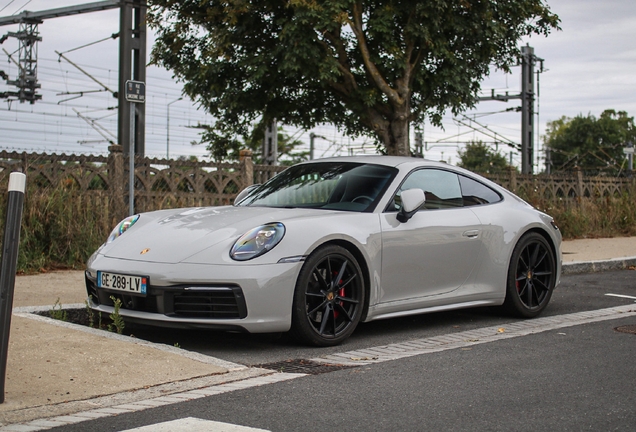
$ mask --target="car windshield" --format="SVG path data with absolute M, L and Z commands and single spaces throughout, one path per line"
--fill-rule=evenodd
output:
M 297 207 L 364 212 L 372 211 L 397 172 L 395 168 L 378 165 L 358 163 L 321 162 L 297 165 L 289 168 L 248 194 L 246 198 L 240 201 L 239 206 L 257 206 L 293 208 Z

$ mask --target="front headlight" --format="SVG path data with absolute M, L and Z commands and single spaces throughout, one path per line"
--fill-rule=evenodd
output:
M 230 257 L 235 260 L 240 261 L 245 261 L 255 258 L 264 254 L 276 246 L 282 239 L 285 233 L 285 226 L 281 223 L 271 223 L 254 228 L 243 235 L 234 244 L 230 252 Z
M 123 234 L 127 230 L 131 228 L 137 221 L 141 215 L 136 215 L 127 217 L 123 220 L 113 229 L 108 238 L 106 242 L 107 244 L 110 243 Z

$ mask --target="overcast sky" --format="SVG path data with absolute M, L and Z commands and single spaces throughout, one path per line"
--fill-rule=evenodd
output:
M 544 59 L 545 72 L 541 74 L 538 103 L 538 131 L 543 135 L 547 122 L 565 115 L 591 114 L 597 116 L 605 109 L 625 110 L 632 116 L 636 115 L 636 0 L 549 0 L 548 5 L 561 19 L 561 31 L 554 32 L 547 38 L 536 36 L 523 41 L 534 47 L 536 56 Z M 116 116 L 112 108 L 116 101 L 107 93 L 87 93 L 82 97 L 65 102 L 71 95 L 60 94 L 100 89 L 96 84 L 63 60 L 59 62 L 55 50 L 63 52 L 106 38 L 118 31 L 118 9 L 49 20 L 39 26 L 40 35 L 38 72 L 43 100 L 34 105 L 0 102 L 0 125 L 4 138 L 0 144 L 1 148 L 31 151 L 102 153 L 107 151 L 107 142 L 87 121 L 79 118 L 75 110 L 116 135 Z M 169 72 L 153 67 L 148 69 L 147 138 L 147 154 L 165 157 L 167 136 L 166 120 L 168 103 L 173 102 L 170 106 L 170 155 L 205 154 L 205 148 L 189 144 L 197 138 L 197 129 L 189 127 L 211 119 L 186 100 L 172 102 L 180 97 L 180 87 L 171 80 Z M 488 138 L 455 123 L 449 114 L 444 121 L 444 131 L 424 124 L 424 138 L 427 144 L 426 158 L 457 161 L 456 152 L 466 140 Z M 117 40 L 110 40 L 65 54 L 109 87 L 117 88 Z M 507 102 L 483 102 L 466 115 L 475 115 L 480 123 L 515 142 L 520 143 L 520 113 L 513 112 L 485 115 L 518 106 L 519 100 Z M 0 0 L 0 16 L 7 16 L 23 10 L 37 11 L 90 2 L 79 0 Z M 509 76 L 495 70 L 482 86 L 484 93 L 508 91 L 512 94 L 520 92 L 520 68 L 515 67 Z M 328 156 L 354 142 L 359 149 L 364 140 L 353 141 L 343 137 L 332 126 L 313 129 L 330 140 L 318 140 L 317 156 Z M 17 68 L 10 64 L 5 53 L 0 54 L 7 61 L 2 69 L 14 80 Z M 1 47 L 12 54 L 18 48 L 15 39 L 8 39 Z M 307 142 L 309 132 L 288 128 L 289 132 Z M 0 29 L 1 34 L 18 29 L 16 25 Z M 518 165 L 520 157 L 513 153 L 513 161 Z M 445 141 L 444 147 L 434 141 Z M 4 85 L 1 91 L 12 90 Z M 542 153 L 535 157 L 541 162 Z M 374 148 L 367 142 L 366 149 Z M 507 154 L 509 149 L 500 147 Z

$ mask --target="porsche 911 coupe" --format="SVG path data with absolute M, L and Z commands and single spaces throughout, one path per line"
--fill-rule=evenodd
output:
M 469 171 L 442 163 L 413 158 L 382 156 L 326 158 L 292 166 L 265 183 L 244 189 L 231 206 L 163 210 L 135 215 L 123 220 L 87 262 L 86 281 L 89 306 L 99 313 L 112 313 L 115 300 L 121 300 L 120 315 L 127 321 L 168 327 L 203 328 L 260 333 L 289 331 L 301 342 L 318 346 L 337 345 L 350 336 L 359 323 L 421 313 L 482 306 L 500 306 L 505 312 L 530 319 L 546 308 L 561 274 L 561 235 L 553 219 L 496 184 Z

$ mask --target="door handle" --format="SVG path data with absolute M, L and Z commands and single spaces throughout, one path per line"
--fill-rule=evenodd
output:
M 462 236 L 469 238 L 474 238 L 478 237 L 479 233 L 479 230 L 470 230 L 463 232 Z

